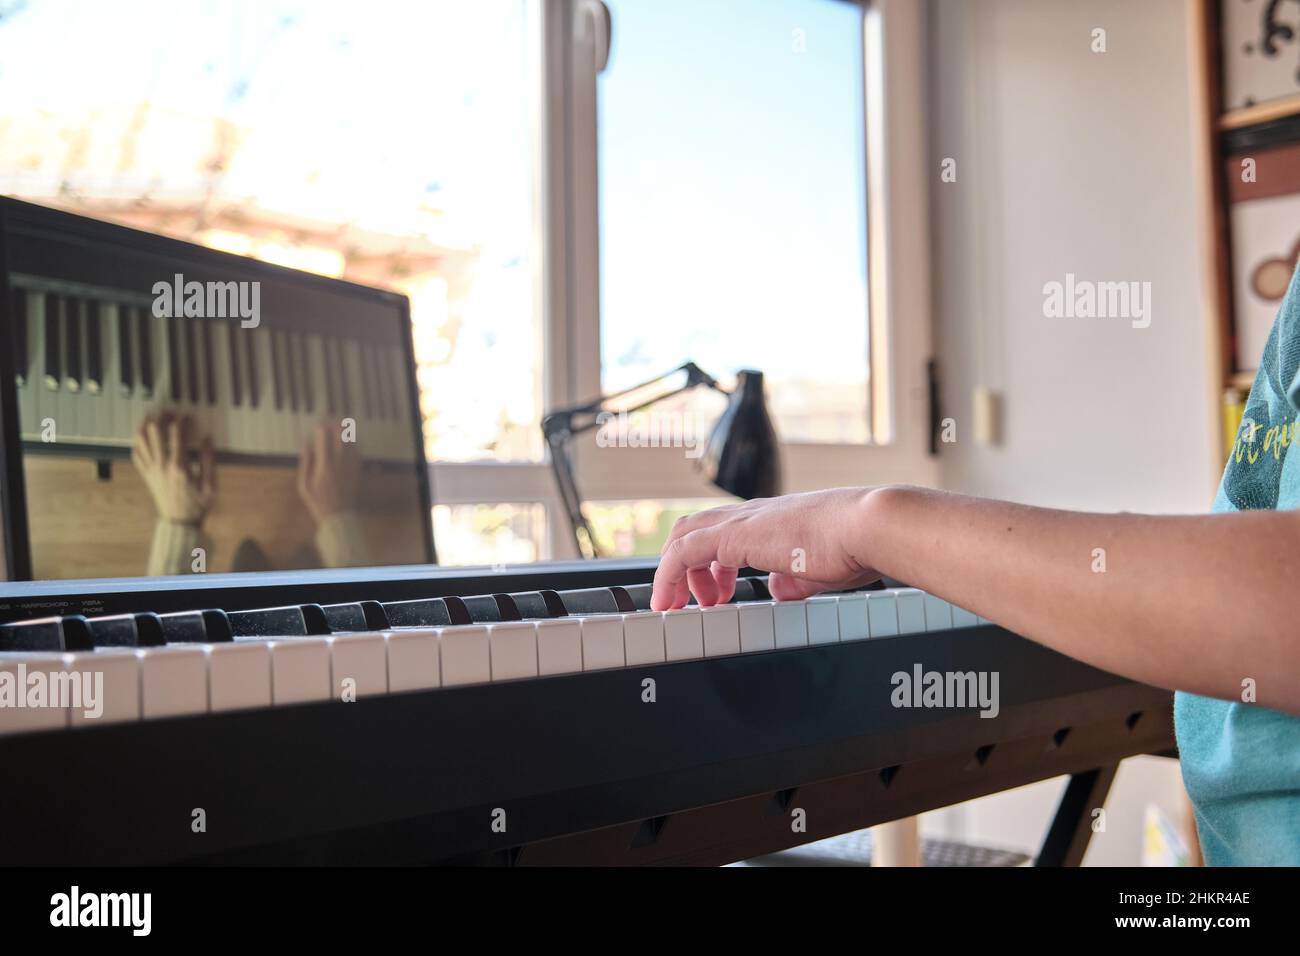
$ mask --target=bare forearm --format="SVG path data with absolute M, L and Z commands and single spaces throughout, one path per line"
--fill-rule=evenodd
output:
M 1300 714 L 1300 636 L 1297 576 L 1300 571 L 1300 517 L 1287 511 L 1195 516 L 1089 514 L 1037 508 L 920 489 L 891 487 L 872 492 L 865 500 L 861 530 L 864 563 L 971 610 L 1025 636 L 1096 666 L 1156 685 L 1230 699 L 1240 698 L 1244 678 L 1255 679 L 1260 704 Z

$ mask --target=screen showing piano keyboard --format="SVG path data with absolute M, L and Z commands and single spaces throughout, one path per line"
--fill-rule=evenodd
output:
M 21 462 L 21 478 L 9 465 L 8 484 L 22 483 L 26 541 L 10 541 L 33 579 L 107 577 L 412 563 L 431 560 L 428 500 L 406 301 L 399 295 L 278 268 L 190 245 L 5 200 L 6 333 L 12 348 L 17 435 L 5 433 L 7 460 Z

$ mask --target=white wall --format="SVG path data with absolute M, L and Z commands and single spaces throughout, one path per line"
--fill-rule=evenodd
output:
M 1210 377 L 1203 349 L 1185 21 L 1182 0 L 933 0 L 931 14 L 931 148 L 937 176 L 933 197 L 936 328 L 945 404 L 958 425 L 958 442 L 943 449 L 940 472 L 950 488 L 1042 504 L 1103 510 L 1202 511 L 1213 493 L 1209 465 L 1214 427 L 1203 412 Z M 1150 281 L 1153 322 L 1144 330 L 1122 320 L 1045 319 L 1043 286 L 1068 274 L 1097 281 Z M 995 448 L 977 447 L 971 439 L 971 390 L 982 383 L 1003 393 L 1004 444 Z M 937 183 L 938 162 L 945 157 L 957 159 L 957 183 Z M 1090 52 L 1091 30 L 1105 28 L 1108 52 Z
M 1210 374 L 1203 347 L 1186 26 L 1183 0 L 930 0 L 930 73 L 936 338 L 946 412 L 956 419 L 958 441 L 943 447 L 939 469 L 948 488 L 1038 504 L 1095 510 L 1204 511 L 1213 495 L 1211 464 L 1217 432 L 1205 413 Z M 926 831 L 1030 849 L 1041 838 L 1062 785 L 1054 781 L 928 816 Z M 1108 832 L 1095 837 L 1089 863 L 1137 863 L 1142 812 L 1151 799 L 1175 816 L 1184 813 L 1176 764 L 1154 759 L 1126 764 L 1112 792 Z M 1043 313 L 1043 285 L 1070 273 L 1089 280 L 1151 282 L 1151 326 L 1140 330 L 1123 320 L 1047 319 Z M 971 392 L 979 384 L 997 389 L 1003 397 L 1003 444 L 980 448 L 973 442 Z M 939 182 L 940 161 L 949 156 L 957 161 L 957 182 Z M 1107 53 L 1091 52 L 1093 28 L 1105 28 Z

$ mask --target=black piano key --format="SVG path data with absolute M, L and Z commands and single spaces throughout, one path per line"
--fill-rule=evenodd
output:
M 58 390 L 62 383 L 62 345 L 63 307 L 62 298 L 54 293 L 48 293 L 45 298 L 44 333 L 45 368 L 45 384 L 48 390 Z
M 503 620 L 500 606 L 493 595 L 476 595 L 460 599 L 469 614 L 470 623 L 495 623 Z
M 79 615 L 45 618 L 0 626 L 0 651 L 42 651 L 59 652 L 92 650 L 94 646 L 86 618 Z
M 545 593 L 537 591 L 525 591 L 510 594 L 511 601 L 515 602 L 515 606 L 521 620 L 536 618 L 552 618 L 556 617 L 551 606 L 547 605 Z M 564 611 L 564 606 L 560 604 L 560 610 Z M 558 617 L 565 617 L 561 613 Z
M 384 631 L 390 629 L 392 625 L 381 603 L 373 600 L 364 600 L 357 602 L 330 605 L 326 605 L 322 609 L 331 632 L 360 631 Z
M 376 415 L 385 421 L 394 417 L 388 410 L 388 392 L 390 375 L 386 373 L 387 350 L 383 346 L 373 345 L 371 351 L 372 364 L 374 371 Z
M 117 329 L 119 364 L 119 383 L 121 394 L 125 396 L 131 395 L 134 385 L 134 353 L 132 347 L 132 327 L 134 319 L 134 308 L 124 304 L 119 306 L 117 316 Z
M 187 382 L 187 393 L 189 401 L 193 404 L 198 404 L 201 400 L 200 377 L 200 370 L 198 330 L 202 320 L 191 318 L 182 319 L 184 327 L 184 365 Z
M 21 387 L 26 384 L 29 372 L 29 363 L 27 343 L 27 324 L 28 320 L 27 291 L 16 287 L 12 292 L 12 305 L 10 316 L 14 349 L 14 364 L 16 384 Z
M 232 640 L 231 626 L 227 613 L 219 609 L 171 613 L 158 616 L 165 642 L 169 644 L 182 643 L 224 643 Z
M 90 393 L 99 394 L 103 389 L 103 356 L 101 336 L 101 311 L 98 301 L 88 300 L 85 305 L 86 351 L 86 388 Z
M 283 406 L 282 368 L 280 334 L 274 329 L 270 329 L 269 334 L 271 374 L 273 389 L 273 407 L 279 411 Z
M 327 616 L 321 606 L 317 604 L 305 604 L 300 606 L 300 610 L 305 626 L 307 635 L 329 635 L 331 631 Z
M 228 329 L 228 340 L 231 401 L 234 406 L 240 406 L 243 402 L 242 372 L 241 365 L 243 351 L 240 347 L 240 337 L 244 331 L 238 324 L 231 324 Z
M 355 409 L 353 405 L 353 392 L 348 371 L 348 363 L 345 356 L 346 343 L 339 341 L 335 341 L 336 373 L 339 391 L 340 413 L 346 417 L 355 417 Z
M 522 620 L 522 614 L 512 594 L 498 593 L 490 596 L 496 603 L 501 621 L 517 621 Z
M 146 399 L 153 397 L 156 379 L 153 358 L 152 330 L 151 326 L 152 316 L 148 310 L 133 310 L 136 314 L 137 319 L 135 340 L 138 348 L 139 366 L 139 384 L 142 397 Z
M 401 405 L 404 400 L 404 393 L 402 389 L 402 379 L 392 371 L 398 364 L 393 361 L 394 356 L 386 351 L 382 358 L 385 373 L 383 377 L 385 400 L 388 418 L 395 421 L 399 419 Z
M 367 629 L 380 631 L 388 629 L 391 625 L 383 605 L 377 600 L 364 600 L 359 602 L 365 617 Z
M 282 344 L 285 363 L 289 407 L 295 412 L 299 411 L 299 394 L 298 371 L 300 364 L 298 337 L 290 333 L 286 333 Z
M 248 403 L 253 408 L 258 408 L 260 401 L 260 375 L 257 358 L 257 351 L 256 347 L 257 337 L 254 330 L 246 330 L 243 335 L 245 345 Z
M 643 611 L 650 610 L 650 597 L 652 589 L 652 584 L 643 584 L 641 585 L 628 585 L 622 587 L 623 592 L 629 597 L 636 610 Z
M 215 406 L 218 402 L 217 395 L 217 385 L 215 371 L 215 361 L 213 351 L 211 321 L 199 319 L 198 324 L 200 350 L 202 354 L 204 385 L 205 383 L 205 399 L 209 405 Z
M 365 619 L 365 615 L 360 603 L 327 605 L 323 608 L 331 633 L 357 632 L 370 630 Z
M 153 612 L 142 612 L 134 615 L 137 634 L 142 646 L 158 646 L 166 643 L 164 631 L 160 615 Z
M 106 617 L 93 618 L 88 621 L 89 630 L 95 647 L 144 647 L 159 646 L 165 643 L 161 629 L 155 625 L 156 615 L 124 614 Z
M 571 615 L 581 614 L 630 612 L 636 610 L 623 588 L 591 588 L 585 589 L 569 590 L 558 592 L 567 613 Z
M 68 391 L 76 393 L 80 391 L 84 383 L 82 314 L 83 310 L 83 301 L 74 297 L 66 297 L 64 301 L 64 332 L 65 354 L 64 383 Z
M 334 367 L 332 340 L 327 336 L 321 338 L 321 344 L 324 374 L 325 408 L 330 415 L 336 414 L 338 408 L 337 389 Z
M 295 605 L 281 607 L 244 611 L 231 611 L 228 615 L 232 632 L 235 637 L 252 637 L 263 638 L 277 636 L 306 636 L 309 632 L 301 607 Z
M 453 623 L 450 609 L 446 600 L 439 598 L 384 603 L 383 608 L 392 627 L 421 627 L 446 626 Z M 464 620 L 457 623 L 469 623 L 467 612 Z
M 167 357 L 170 382 L 170 397 L 173 402 L 181 402 L 183 393 L 182 380 L 182 366 L 183 344 L 181 340 L 184 317 L 173 317 L 165 320 L 167 332 Z
M 372 357 L 372 350 L 367 342 L 358 342 L 357 347 L 359 352 L 361 381 L 360 386 L 362 406 L 366 415 L 372 418 L 378 417 L 375 394 L 377 384 Z
M 311 348 L 309 339 L 305 336 L 299 337 L 301 358 L 300 379 L 304 410 L 308 413 L 313 413 L 315 409 L 315 402 L 310 355 Z

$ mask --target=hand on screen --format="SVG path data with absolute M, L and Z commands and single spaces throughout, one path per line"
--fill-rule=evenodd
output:
M 307 436 L 299 461 L 298 478 L 299 494 L 317 525 L 330 516 L 356 508 L 361 476 L 361 460 L 355 443 L 345 442 L 337 428 L 321 423 Z
M 198 526 L 214 503 L 216 494 L 214 452 L 210 438 L 205 438 L 196 448 L 192 421 L 186 416 L 163 411 L 160 415 L 148 417 L 136 434 L 130 458 L 149 490 L 159 517 L 177 524 Z

